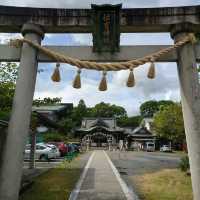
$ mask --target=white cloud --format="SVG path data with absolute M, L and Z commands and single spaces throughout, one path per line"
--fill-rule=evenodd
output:
M 120 45 L 140 45 L 144 44 L 149 45 L 157 45 L 161 44 L 164 45 L 168 45 L 173 44 L 173 40 L 171 38 L 169 33 L 121 33 L 120 38 Z

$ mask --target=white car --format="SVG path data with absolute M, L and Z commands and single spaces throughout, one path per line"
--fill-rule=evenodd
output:
M 59 147 L 54 146 L 56 145 L 50 144 L 46 143 L 48 144 L 44 144 L 47 146 L 53 149 L 54 151 L 54 153 L 55 157 L 53 158 L 59 158 L 60 156 L 60 152 L 58 148 Z
M 170 146 L 168 145 L 163 145 L 160 149 L 161 152 L 171 152 L 172 150 Z
M 59 152 L 58 154 L 59 150 L 51 145 L 49 145 L 42 143 L 38 143 L 37 145 L 36 143 L 35 158 L 35 159 L 42 160 L 46 160 L 58 157 L 60 153 Z M 30 152 L 31 146 L 29 143 L 25 148 L 25 152 L 24 159 L 30 159 Z

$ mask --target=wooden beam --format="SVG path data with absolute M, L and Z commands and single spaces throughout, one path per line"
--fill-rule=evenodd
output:
M 82 60 L 86 60 L 102 62 L 117 62 L 130 60 L 139 58 L 149 54 L 157 51 L 161 49 L 169 47 L 168 45 L 143 45 L 141 46 L 121 46 L 120 48 L 120 52 L 115 54 L 105 53 L 100 54 L 94 53 L 92 51 L 92 47 L 90 46 L 44 46 L 47 48 L 68 56 Z M 8 45 L 0 45 L 0 61 L 3 62 L 18 62 L 20 61 L 21 49 L 19 48 L 15 48 Z M 176 51 L 173 51 L 163 56 L 159 59 L 158 58 L 158 62 L 176 62 L 177 60 L 177 56 Z M 55 62 L 55 60 L 52 60 L 42 53 L 38 53 L 38 61 L 41 62 Z M 198 43 L 195 47 L 196 51 L 196 55 L 197 61 L 200 61 L 200 46 Z
M 0 6 L 0 32 L 20 32 L 22 27 L 24 23 L 33 23 L 41 25 L 44 29 L 46 33 L 92 33 L 92 9 L 63 9 L 41 8 L 12 7 L 8 6 Z M 193 24 L 195 30 L 199 32 L 200 30 L 200 19 L 199 15 L 200 11 L 200 6 L 188 6 L 184 7 L 176 7 L 154 8 L 134 8 L 122 9 L 120 13 L 120 32 L 127 32 L 125 33 L 134 32 L 169 32 L 171 25 L 179 23 L 189 23 Z

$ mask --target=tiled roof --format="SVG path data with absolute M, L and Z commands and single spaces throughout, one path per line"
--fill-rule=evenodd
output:
M 97 119 L 93 122 L 91 123 L 91 127 L 100 126 L 101 126 L 109 128 L 109 124 L 108 124 L 100 118 Z

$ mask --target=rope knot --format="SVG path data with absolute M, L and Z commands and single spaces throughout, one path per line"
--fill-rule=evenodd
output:
M 23 43 L 22 39 L 9 39 L 11 40 L 7 43 L 11 46 L 15 46 L 14 47 L 18 48 L 22 47 Z
M 151 57 L 150 60 L 151 63 L 155 62 L 155 58 L 153 57 Z
M 189 41 L 193 44 L 194 44 L 198 41 L 197 40 L 194 33 L 189 33 L 188 35 Z

